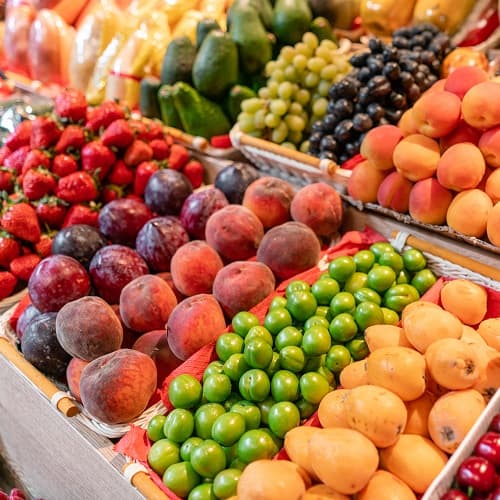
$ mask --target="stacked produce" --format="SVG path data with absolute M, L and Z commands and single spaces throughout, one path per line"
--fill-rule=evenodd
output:
M 242 471 L 237 487 L 238 498 L 279 498 L 302 494 L 314 483 L 311 494 L 329 494 L 341 499 L 402 498 L 415 499 L 416 495 L 424 493 L 484 410 L 488 399 L 498 388 L 500 355 L 490 334 L 498 327 L 499 318 L 484 319 L 487 311 L 487 291 L 466 279 L 446 282 L 440 292 L 442 306 L 424 301 L 415 302 L 403 309 L 401 326 L 383 325 L 369 327 L 365 333 L 371 352 L 363 363 L 364 369 L 345 377 L 341 376 L 342 389 L 330 392 L 320 402 L 317 415 L 321 427 L 295 427 L 284 436 L 284 449 L 296 467 L 278 465 L 269 461 L 255 462 Z M 268 481 L 268 475 L 280 470 L 284 476 L 280 482 Z M 469 299 L 465 305 L 462 299 L 465 293 Z M 490 464 L 488 472 L 495 472 Z M 478 325 L 476 330 L 470 325 Z
M 450 49 L 450 39 L 431 24 L 421 24 L 408 28 L 402 28 L 394 32 L 391 44 L 386 44 L 376 38 L 370 39 L 368 45 L 370 50 L 353 55 L 350 60 L 355 69 L 351 74 L 331 87 L 328 94 L 330 99 L 327 106 L 327 114 L 324 119 L 313 124 L 308 148 L 311 154 L 343 163 L 359 152 L 360 145 L 366 132 L 377 125 L 389 123 L 396 124 L 404 113 L 439 77 L 441 63 Z
M 105 102 L 100 106 L 87 110 L 87 103 L 82 93 L 69 90 L 60 94 L 55 101 L 55 112 L 53 116 L 42 116 L 22 122 L 7 138 L 1 150 L 0 191 L 2 198 L 0 225 L 0 263 L 1 299 L 9 296 L 16 288 L 18 280 L 25 283 L 40 260 L 50 254 L 52 237 L 56 230 L 78 223 L 97 226 L 100 207 L 114 199 L 126 197 L 142 198 L 147 180 L 157 170 L 168 167 L 171 171 L 182 172 L 191 189 L 201 186 L 203 178 L 203 165 L 191 159 L 185 147 L 173 143 L 172 137 L 165 135 L 161 123 L 130 118 L 125 108 L 113 102 Z
M 378 202 L 381 206 L 403 213 L 408 212 L 412 218 L 421 223 L 443 225 L 469 237 L 482 238 L 486 236 L 491 244 L 500 246 L 500 172 L 499 165 L 500 83 L 490 79 L 485 71 L 476 67 L 463 67 L 455 70 L 447 79 L 439 81 L 430 89 L 402 116 L 398 126 L 386 125 L 370 130 L 361 144 L 361 153 L 365 160 L 354 168 L 348 184 L 348 192 L 352 197 L 365 202 Z

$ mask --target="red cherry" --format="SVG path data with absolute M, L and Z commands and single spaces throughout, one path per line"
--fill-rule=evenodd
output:
M 491 431 L 495 432 L 500 433 L 500 413 L 494 416 L 490 424 L 489 429 Z
M 474 454 L 478 456 L 482 457 L 488 460 L 497 467 L 500 467 L 500 434 L 496 432 L 489 431 L 482 436 L 477 443 L 474 450 Z
M 491 490 L 495 483 L 496 479 L 496 474 L 495 467 L 486 459 L 482 457 L 472 456 L 466 459 L 460 466 L 457 473 L 457 479 L 459 486 L 465 488 L 472 487 L 477 492 L 487 492 Z
M 469 500 L 468 496 L 463 492 L 457 489 L 452 489 L 448 491 L 441 497 L 441 500 Z

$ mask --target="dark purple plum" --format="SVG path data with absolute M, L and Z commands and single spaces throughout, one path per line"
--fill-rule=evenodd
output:
M 186 230 L 181 223 L 179 218 L 174 216 L 155 217 L 147 222 L 139 232 L 136 241 L 136 249 L 138 253 L 146 262 L 152 271 L 157 272 L 169 271 L 172 257 L 178 248 L 189 241 L 189 236 Z
M 91 283 L 89 275 L 86 269 L 75 259 L 69 256 L 56 254 L 45 258 L 36 266 L 28 282 L 28 291 L 32 304 L 41 312 L 57 312 L 67 303 L 89 294 L 91 290 Z
M 76 224 L 62 229 L 55 235 L 52 244 L 52 254 L 62 254 L 72 257 L 78 261 L 87 269 L 94 254 L 101 248 L 108 244 L 106 240 L 96 227 L 84 224 Z
M 63 349 L 58 340 L 56 334 L 56 319 L 57 313 L 53 312 L 38 314 L 28 325 L 24 332 L 21 343 L 21 350 L 26 359 L 43 373 L 54 376 L 61 379 L 64 375 L 71 356 Z
M 223 168 L 217 174 L 214 181 L 214 186 L 222 191 L 225 195 L 230 204 L 241 204 L 242 202 L 245 191 L 249 184 L 259 178 L 259 173 L 253 166 L 247 163 L 237 162 Z
M 170 169 L 162 169 L 157 171 L 152 175 L 147 184 L 145 190 L 144 197 L 146 205 L 154 212 L 160 215 L 179 215 L 182 206 L 186 198 L 194 191 L 191 183 L 185 175 L 178 171 Z
M 33 319 L 41 313 L 33 304 L 29 304 L 24 310 L 19 317 L 16 323 L 16 336 L 21 340 L 25 330 L 28 325 Z
M 153 215 L 147 206 L 141 201 L 128 198 L 122 198 L 112 201 L 104 206 L 101 210 L 98 217 L 98 224 L 100 232 L 114 244 L 119 244 L 133 247 L 138 233 L 145 223 L 153 217 Z
M 149 272 L 148 266 L 142 257 L 134 250 L 126 246 L 114 244 L 100 249 L 94 256 L 90 263 L 89 270 L 92 281 L 98 295 L 110 304 L 118 304 L 121 291 L 130 281 Z
M 230 204 L 223 192 L 217 188 L 212 187 L 203 190 L 195 192 L 188 196 L 183 205 L 180 214 L 180 220 L 182 225 L 188 232 L 191 237 L 197 239 L 201 240 L 205 238 L 205 228 L 207 220 L 212 213 Z

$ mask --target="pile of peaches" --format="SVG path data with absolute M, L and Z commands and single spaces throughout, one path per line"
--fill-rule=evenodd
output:
M 447 225 L 450 229 L 469 237 L 488 239 L 492 245 L 500 246 L 500 81 L 490 77 L 484 70 L 473 66 L 456 68 L 448 77 L 437 82 L 404 114 L 397 126 L 383 125 L 368 131 L 361 146 L 363 161 L 354 168 L 348 182 L 347 192 L 352 198 L 367 203 L 374 203 L 401 213 L 408 213 L 417 222 L 435 225 Z

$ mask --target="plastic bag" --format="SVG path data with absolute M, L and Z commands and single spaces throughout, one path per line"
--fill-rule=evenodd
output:
M 70 53 L 75 34 L 74 28 L 70 27 L 57 13 L 47 9 L 42 9 L 38 14 L 31 26 L 29 41 L 29 47 L 31 58 L 30 63 L 31 75 L 33 79 L 38 80 L 44 83 L 54 83 L 62 85 L 68 85 L 68 66 Z
M 101 2 L 86 18 L 77 30 L 70 58 L 70 82 L 71 86 L 80 90 L 85 91 L 87 88 L 98 58 L 111 41 L 115 34 L 120 31 L 121 25 L 120 21 L 122 17 L 119 10 L 110 2 Z
M 171 38 L 166 16 L 163 12 L 155 12 L 150 14 L 148 19 L 142 22 L 139 28 L 129 38 L 114 61 L 106 85 L 106 100 L 117 99 L 132 108 L 138 106 L 140 90 L 140 82 L 143 77 L 150 74 L 158 76 L 161 65 L 161 59 Z
M 4 49 L 8 68 L 13 71 L 25 75 L 29 75 L 29 60 L 30 56 L 29 47 L 29 36 L 31 26 L 36 16 L 36 11 L 32 6 L 28 5 L 13 6 L 9 6 L 7 17 L 5 22 L 4 41 Z

